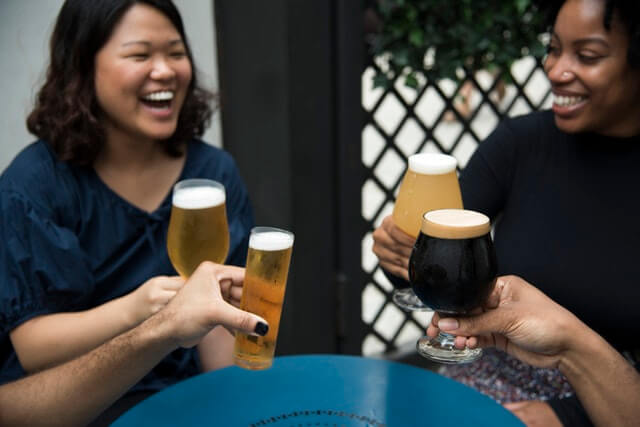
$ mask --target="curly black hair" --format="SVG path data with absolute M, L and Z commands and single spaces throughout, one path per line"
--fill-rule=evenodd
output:
M 60 160 L 79 165 L 92 165 L 105 143 L 105 131 L 99 120 L 101 110 L 97 101 L 94 80 L 95 72 L 94 59 L 97 53 L 108 40 L 115 26 L 123 15 L 133 6 L 140 3 L 150 5 L 165 15 L 171 22 L 183 39 L 191 67 L 195 70 L 193 59 L 179 12 L 171 0 L 66 0 L 59 13 L 50 41 L 50 60 L 45 82 L 37 95 L 34 108 L 27 118 L 27 127 L 31 133 L 49 143 Z M 202 135 L 209 123 L 212 113 L 211 103 L 215 96 L 198 86 L 194 72 L 180 113 L 176 130 L 171 138 L 161 142 L 169 156 L 180 156 L 183 152 L 185 143 L 194 137 Z
M 615 13 L 620 21 L 624 26 L 629 36 L 629 44 L 627 54 L 627 61 L 632 68 L 640 68 L 640 0 L 603 0 L 605 8 L 603 19 L 604 28 L 610 31 L 613 18 Z M 548 20 L 548 28 L 552 27 L 560 10 L 567 0 L 537 0 L 536 2 L 541 10 L 546 12 Z

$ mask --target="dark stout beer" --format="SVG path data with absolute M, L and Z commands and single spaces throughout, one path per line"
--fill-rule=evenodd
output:
M 480 213 L 459 209 L 443 209 L 425 214 L 420 234 L 414 246 L 409 265 L 410 282 L 416 295 L 429 307 L 441 313 L 464 314 L 482 305 L 492 290 L 494 280 L 497 273 L 497 265 L 495 252 L 490 234 L 490 224 L 488 218 Z
M 496 256 L 491 237 L 489 220 L 485 215 L 472 211 L 460 209 L 445 209 L 428 212 L 424 215 L 420 234 L 414 246 L 409 263 L 409 277 L 414 292 L 425 304 L 444 316 L 449 315 L 459 316 L 467 314 L 476 308 L 482 306 L 492 290 L 497 272 Z M 482 354 L 482 349 L 456 349 L 455 344 L 455 336 L 441 332 L 434 338 L 423 337 L 417 341 L 418 353 L 427 358 L 442 363 L 467 363 L 478 359 Z

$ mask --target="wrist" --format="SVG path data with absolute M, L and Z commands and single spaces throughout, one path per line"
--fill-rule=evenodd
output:
M 129 329 L 133 328 L 139 325 L 145 321 L 148 316 L 145 316 L 140 312 L 139 307 L 140 305 L 135 295 L 136 290 L 132 292 L 121 297 L 118 300 L 121 305 L 122 310 L 124 317 Z
M 168 354 L 179 347 L 179 342 L 175 339 L 175 335 L 170 318 L 166 310 L 161 310 L 160 312 L 147 318 L 139 327 L 150 343 L 153 343 L 154 347 Z
M 571 383 L 574 378 L 582 375 L 594 366 L 600 363 L 600 355 L 607 354 L 606 350 L 610 348 L 609 344 L 592 330 L 583 323 L 579 321 L 570 331 L 565 349 L 562 353 L 559 365 L 559 370 L 568 378 Z

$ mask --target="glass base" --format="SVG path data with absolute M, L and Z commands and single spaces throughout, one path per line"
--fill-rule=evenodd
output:
M 424 304 L 422 302 L 415 294 L 411 288 L 396 289 L 392 294 L 392 298 L 395 304 L 408 311 L 433 311 Z
M 450 334 L 440 333 L 436 338 L 423 337 L 419 339 L 416 346 L 419 354 L 424 357 L 433 361 L 446 364 L 458 364 L 469 363 L 478 360 L 482 355 L 482 349 L 478 348 L 474 349 L 458 349 L 454 347 L 455 336 Z
M 262 370 L 267 369 L 271 367 L 273 362 L 273 358 L 239 357 L 234 354 L 234 364 L 242 368 L 250 370 Z

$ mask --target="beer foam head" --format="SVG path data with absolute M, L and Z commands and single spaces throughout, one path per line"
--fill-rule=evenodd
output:
M 460 209 L 441 209 L 425 213 L 423 217 L 422 228 L 422 232 L 428 236 L 446 239 L 462 239 L 480 237 L 490 232 L 490 223 L 489 218 L 485 215 L 475 211 Z
M 455 157 L 449 155 L 432 153 L 420 153 L 410 156 L 408 162 L 410 170 L 416 173 L 426 175 L 436 175 L 448 173 L 456 169 L 457 161 Z
M 226 197 L 223 189 L 209 186 L 196 186 L 194 187 L 185 187 L 174 190 L 173 197 L 173 205 L 183 209 L 200 209 L 212 207 L 220 205 L 225 202 Z
M 250 236 L 249 247 L 257 250 L 266 251 L 276 251 L 288 249 L 293 245 L 294 235 L 283 231 L 265 231 L 263 232 L 252 232 Z

